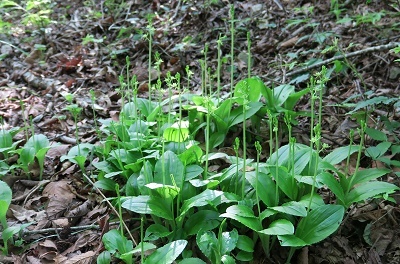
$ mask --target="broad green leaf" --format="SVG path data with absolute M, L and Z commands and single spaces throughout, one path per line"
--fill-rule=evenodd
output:
M 149 190 L 145 185 L 149 183 L 153 182 L 153 171 L 154 171 L 153 167 L 149 161 L 145 161 L 137 179 L 137 184 L 141 194 L 149 194 Z
M 284 103 L 284 108 L 288 110 L 293 110 L 296 104 L 301 97 L 309 92 L 309 88 L 306 88 L 294 93 L 291 93 L 287 99 Z M 308 79 L 308 76 L 307 77 Z
M 77 156 L 82 156 L 87 157 L 89 153 L 93 150 L 94 147 L 93 144 L 87 143 L 82 143 L 78 145 L 73 147 L 69 150 L 68 154 L 66 155 L 61 156 L 60 161 L 63 161 L 67 159 L 71 161 Z
M 133 124 L 129 127 L 129 131 L 128 129 L 130 136 L 133 133 L 139 133 L 145 135 L 149 134 L 149 128 L 147 122 L 146 122 L 142 120 L 137 120 L 136 122 L 132 123 Z
M 201 148 L 199 146 L 195 145 L 193 145 L 180 154 L 178 156 L 182 163 L 185 165 L 191 164 L 200 161 L 202 156 L 203 156 L 203 152 Z
M 141 254 L 142 251 L 146 252 L 157 248 L 154 244 L 146 242 L 139 242 L 138 244 L 130 253 L 137 255 Z
M 201 230 L 202 230 L 206 231 L 211 230 L 219 226 L 222 220 L 219 213 L 215 211 L 207 210 L 200 210 L 189 217 L 185 222 L 184 227 L 185 231 L 188 235 L 192 235 L 196 234 Z
M 116 182 L 112 180 L 107 178 L 102 178 L 104 179 L 99 180 L 94 183 L 94 186 L 101 189 L 109 191 L 115 191 Z
M 233 219 L 241 223 L 246 226 L 255 231 L 258 231 L 262 229 L 262 227 L 260 223 L 258 218 L 253 213 L 252 209 L 244 205 L 233 205 L 227 208 L 226 213 L 219 215 L 222 217 Z
M 243 105 L 244 99 L 245 98 L 250 101 L 254 102 L 258 102 L 260 100 L 261 96 L 261 90 L 265 90 L 265 85 L 259 77 L 250 77 L 252 78 L 247 78 L 240 81 L 235 85 L 234 92 L 234 97 L 236 98 L 236 102 L 241 105 Z
M 124 200 L 121 206 L 126 209 L 140 214 L 153 214 L 160 217 L 164 218 L 168 220 L 173 220 L 174 218 L 173 212 L 171 210 L 170 205 L 170 201 L 165 200 L 144 195 L 134 197 L 129 197 Z
M 273 89 L 274 105 L 275 106 L 282 106 L 283 103 L 288 99 L 290 95 L 294 93 L 295 89 L 295 88 L 293 85 L 285 84 L 278 86 Z
M 239 236 L 237 230 L 235 229 L 231 230 L 233 231 L 227 232 L 223 232 L 221 235 L 223 236 L 218 239 L 220 240 L 221 252 L 219 253 L 223 254 L 221 255 L 228 254 L 235 248 L 238 241 Z
M 110 152 L 110 156 L 114 158 L 117 162 L 116 163 L 118 166 L 121 162 L 128 165 L 131 164 L 136 163 L 142 156 L 140 152 L 139 151 L 135 151 L 122 148 L 118 148 L 111 151 Z M 107 159 L 110 160 L 112 160 L 112 158 Z
M 198 194 L 199 190 L 199 189 L 193 186 L 188 182 L 185 182 L 183 185 L 182 189 L 181 187 L 180 197 L 180 201 L 182 201 L 182 202 L 187 200 Z
M 267 208 L 269 209 L 266 209 L 260 213 L 260 216 L 259 216 L 261 220 L 263 220 L 273 215 L 279 214 L 277 213 L 279 212 L 274 210 Z
M 166 151 L 160 158 L 156 163 L 155 170 L 154 181 L 158 183 L 170 185 L 175 185 L 181 187 L 184 181 L 185 168 L 182 163 L 179 159 L 177 155 L 171 151 Z
M 217 130 L 222 131 L 227 131 L 228 127 L 229 117 L 232 110 L 232 105 L 233 103 L 231 99 L 227 99 L 222 102 L 215 111 L 212 112 L 211 116 L 216 124 Z
M 340 205 L 324 205 L 312 210 L 311 210 L 307 216 L 301 219 L 297 227 L 295 234 L 296 237 L 304 241 L 308 245 L 316 243 L 326 238 L 334 232 L 335 232 L 341 223 L 345 212 L 344 207 Z
M 306 242 L 299 238 L 294 235 L 279 235 L 277 236 L 281 246 L 298 247 L 302 247 L 308 245 Z
M 18 160 L 20 162 L 24 165 L 27 166 L 32 162 L 34 161 L 35 156 L 36 152 L 34 148 L 32 147 L 25 147 L 21 149 L 20 156 Z
M 29 138 L 24 147 L 28 148 L 30 147 L 34 148 L 36 152 L 43 148 L 49 147 L 50 143 L 48 139 L 45 135 L 41 134 L 36 134 Z
M 0 160 L 0 176 L 4 176 L 9 173 L 11 168 L 7 163 L 2 160 Z
M 157 103 L 144 98 L 136 98 L 136 104 L 137 108 L 141 113 L 143 115 L 146 117 L 147 117 L 148 121 L 153 121 L 152 117 L 160 110 L 160 108 Z
M 336 178 L 330 173 L 326 172 L 322 172 L 322 173 L 318 175 L 320 181 L 328 187 L 344 205 L 345 202 L 345 196 L 344 191 L 342 188 L 342 187 Z
M 95 263 L 100 264 L 107 264 L 111 263 L 111 255 L 109 251 L 103 251 L 103 252 L 98 255 L 100 256 L 98 256 L 96 261 L 98 261 Z
M 171 200 L 173 199 L 179 194 L 180 188 L 179 188 L 175 186 L 159 184 L 160 183 L 151 183 L 144 185 L 150 189 L 155 190 L 156 190 L 159 195 L 162 199 Z
M 131 102 L 124 104 L 120 115 L 121 119 L 130 119 L 132 120 L 137 118 L 137 110 L 136 106 L 134 102 Z
M 138 182 L 138 173 L 133 173 L 128 179 L 125 185 L 125 192 L 126 196 L 137 196 L 141 194 L 139 189 Z
M 112 164 L 107 161 L 102 161 L 98 162 L 93 162 L 92 164 L 93 166 L 101 171 L 106 172 L 104 173 L 109 173 L 113 172 L 117 170 Z
M 3 226 L 3 228 L 7 228 L 7 225 L 6 214 L 12 199 L 12 191 L 8 184 L 2 181 L 0 181 L 0 219 L 1 223 Z
M 165 129 L 163 133 L 163 137 L 166 141 L 179 142 L 183 142 L 188 139 L 189 133 L 189 129 L 186 127 L 170 127 L 166 129 Z
M 382 154 L 385 154 L 380 152 L 382 151 L 380 151 L 376 146 L 372 146 L 365 149 L 365 155 L 368 157 L 372 158 L 374 160 L 378 159 Z
M 307 194 L 300 198 L 300 199 L 298 202 L 302 204 L 303 204 L 307 209 L 310 203 L 310 198 L 312 197 L 311 205 L 311 209 L 314 209 L 322 205 L 326 205 L 325 204 L 321 196 L 315 193 L 311 196 L 311 194 Z
M 223 255 L 221 258 L 222 263 L 227 264 L 234 264 L 236 263 L 234 258 L 232 256 L 228 255 Z
M 282 213 L 283 213 L 296 216 L 301 216 L 303 217 L 307 215 L 307 212 L 304 206 L 300 203 L 295 201 L 291 201 L 283 204 L 280 206 L 271 207 L 269 208 Z
M 253 254 L 252 252 L 240 251 L 239 251 L 237 255 L 236 253 L 236 259 L 245 263 L 247 263 L 251 262 L 254 258 Z
M 210 148 L 214 148 L 218 146 L 224 142 L 226 136 L 226 132 L 228 131 L 215 131 L 215 133 L 213 133 L 210 135 L 209 140 Z
M 214 190 L 206 189 L 206 190 L 199 194 L 185 201 L 181 209 L 181 216 L 185 214 L 190 208 L 203 206 L 207 205 L 214 200 L 220 196 L 223 195 L 224 192 L 216 190 Z
M 17 225 L 5 228 L 2 232 L 2 238 L 5 243 L 16 234 L 23 230 L 27 227 L 31 225 L 33 223 L 27 223 L 25 224 Z
M 211 263 L 215 263 L 217 260 L 219 254 L 220 256 L 220 253 L 218 249 L 219 242 L 214 232 L 210 231 L 203 231 L 199 233 L 198 233 L 196 237 L 196 242 L 198 246 L 201 251 L 211 262 Z
M 258 179 L 257 177 L 257 173 L 254 171 L 250 171 L 245 174 L 246 178 L 255 190 L 258 189 L 256 193 L 263 203 L 269 207 L 277 204 L 276 200 L 275 189 L 275 183 L 269 175 L 261 172 L 258 172 Z
M 318 189 L 323 187 L 323 183 L 320 182 L 318 177 L 314 179 L 314 176 L 309 176 L 295 175 L 295 179 L 300 183 L 304 183 L 311 186 L 313 185 Z
M 367 182 L 357 186 L 351 190 L 346 198 L 346 205 L 348 206 L 355 202 L 357 202 L 362 201 L 380 194 L 387 193 L 392 193 L 400 188 L 395 185 L 386 182 L 372 181 L 371 182 Z
M 11 189 L 6 182 L 2 181 L 0 181 L 0 200 L 5 202 L 5 203 L 9 205 L 11 203 L 12 197 L 12 191 Z
M 104 244 L 104 247 L 112 254 L 113 254 L 117 251 L 121 254 L 129 252 L 133 249 L 133 246 L 132 241 L 126 239 L 126 237 L 121 235 L 119 231 L 115 229 L 112 229 L 103 235 L 102 240 Z
M 127 129 L 128 123 L 124 124 L 112 122 L 110 125 L 109 129 L 110 131 L 111 132 L 116 135 L 121 142 L 129 142 L 130 140 L 130 136 Z M 128 121 L 124 121 L 126 120 L 121 118 L 121 121 L 122 119 L 124 123 Z M 115 143 L 115 140 L 112 142 Z
M 236 245 L 237 248 L 243 251 L 248 252 L 254 252 L 254 242 L 250 237 L 243 235 L 239 235 L 238 241 Z
M 264 229 L 258 232 L 261 233 L 269 235 L 290 235 L 294 234 L 294 228 L 293 224 L 289 221 L 285 219 L 279 219 L 272 222 L 267 229 Z
M 204 170 L 201 166 L 194 164 L 193 164 L 185 167 L 185 181 L 187 181 L 193 179 L 202 174 Z
M 374 140 L 381 141 L 387 141 L 387 137 L 385 133 L 379 130 L 373 128 L 367 127 L 366 126 L 365 133 L 369 136 Z
M 148 241 L 152 241 L 156 240 L 160 238 L 166 237 L 172 233 L 174 231 L 171 231 L 166 227 L 160 224 L 152 224 L 146 229 L 145 236 L 145 240 Z
M 294 164 L 293 172 L 296 176 L 302 173 L 304 169 L 308 164 L 310 160 L 310 150 L 306 148 L 300 148 L 302 149 L 295 150 L 294 153 L 294 160 L 293 158 Z M 287 167 L 289 172 L 291 173 L 292 171 L 292 161 L 290 159 L 283 165 Z M 289 158 L 292 155 L 289 151 Z
M 8 149 L 12 149 L 11 148 L 13 144 L 12 136 L 10 132 L 6 130 L 2 129 L 0 131 L 0 152 L 2 152 Z
M 115 176 L 120 175 L 124 172 L 122 171 L 116 171 L 112 172 L 104 174 L 104 178 L 109 179 L 114 177 Z M 77 156 L 75 159 L 78 157 L 79 158 L 86 159 L 85 157 L 81 156 Z
M 393 143 L 389 142 L 385 141 L 387 142 L 382 142 L 380 143 L 376 146 L 368 147 L 365 151 L 365 155 L 374 159 L 376 159 L 382 156 L 388 151 L 392 144 Z
M 0 3 L 0 7 L 3 8 L 5 8 L 14 7 L 18 9 L 22 9 L 23 11 L 23 9 L 17 2 L 9 0 L 4 0 Z
M 240 215 L 244 217 L 253 218 L 257 218 L 254 214 L 253 209 L 245 205 L 237 204 L 239 205 L 233 205 L 229 207 L 226 209 L 226 213 L 238 215 Z
M 275 180 L 275 181 L 278 186 L 291 200 L 295 200 L 297 196 L 299 189 L 298 191 L 298 186 L 296 180 L 292 175 L 288 173 L 286 167 L 280 166 L 279 166 L 277 170 L 275 166 L 271 166 L 270 165 L 269 170 Z
M 382 168 L 372 168 L 368 169 L 360 170 L 354 175 L 350 177 L 353 177 L 352 184 L 353 185 L 349 187 L 351 188 L 352 187 L 355 185 L 373 180 L 386 174 L 391 172 L 391 170 L 390 169 Z
M 179 256 L 185 248 L 188 242 L 185 240 L 177 240 L 167 244 L 160 248 L 159 248 L 148 257 L 145 259 L 144 264 L 169 264 L 174 262 Z
M 306 145 L 298 143 L 294 143 L 293 149 L 295 154 L 295 169 L 294 167 L 295 174 L 300 174 L 304 169 L 310 159 L 311 152 L 314 150 L 310 150 L 310 147 Z M 269 165 L 276 165 L 283 166 L 289 168 L 292 160 L 290 145 L 288 144 L 281 147 L 268 158 L 267 163 Z M 307 151 L 309 156 L 307 158 Z
M 243 107 L 246 107 L 245 116 L 246 116 L 246 120 L 252 116 L 257 113 L 257 111 L 264 105 L 260 102 L 250 102 L 245 106 L 241 106 L 232 110 L 227 123 L 228 123 L 228 127 L 231 127 L 237 124 L 241 123 L 245 121 L 244 118 Z
M 357 145 L 350 145 L 352 146 L 339 147 L 334 150 L 322 159 L 325 161 L 333 165 L 339 164 L 339 163 L 345 159 L 350 155 L 359 150 L 359 146 Z

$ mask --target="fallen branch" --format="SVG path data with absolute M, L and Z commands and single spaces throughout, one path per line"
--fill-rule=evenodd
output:
M 22 230 L 21 233 L 21 237 L 27 236 L 35 234 L 43 234 L 54 233 L 58 233 L 64 230 L 65 229 L 61 227 L 59 228 L 46 228 L 35 230 Z M 91 229 L 100 229 L 100 227 L 101 226 L 97 225 L 92 224 L 94 225 L 75 226 L 70 227 L 70 230 L 73 231 L 79 231 Z
M 390 43 L 383 45 L 375 46 L 353 52 L 346 54 L 335 56 L 331 58 L 317 63 L 312 65 L 303 67 L 299 69 L 292 71 L 287 74 L 286 73 L 286 77 L 291 77 L 298 74 L 308 71 L 312 69 L 321 67 L 322 66 L 330 63 L 336 60 L 340 60 L 346 58 L 357 56 L 368 53 L 377 51 L 381 51 L 386 50 L 400 46 L 400 42 L 390 42 Z

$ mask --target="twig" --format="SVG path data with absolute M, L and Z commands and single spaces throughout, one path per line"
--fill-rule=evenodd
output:
M 308 71 L 312 69 L 317 68 L 330 63 L 336 60 L 353 57 L 372 52 L 386 50 L 399 46 L 400 44 L 399 42 L 390 42 L 390 43 L 383 45 L 375 46 L 353 52 L 346 54 L 335 56 L 331 58 L 312 65 L 303 67 L 301 68 L 288 73 L 285 77 L 291 77 L 298 74 Z
M 14 48 L 21 52 L 22 53 L 26 56 L 30 55 L 29 54 L 29 53 L 12 44 L 2 40 L 0 40 L 0 43 L 2 43 L 9 46 Z
M 179 0 L 177 5 L 175 9 L 174 15 L 169 19 L 172 21 L 173 21 L 177 15 L 179 11 L 181 3 L 181 0 Z
M 30 196 L 31 195 L 37 190 L 51 181 L 47 180 L 41 180 L 43 181 L 38 182 L 36 186 L 28 192 L 23 194 L 20 196 L 13 198 L 12 201 L 13 203 L 18 202 L 22 200 L 24 200 L 23 204 L 25 204 L 27 200 Z
M 36 234 L 53 233 L 57 233 L 63 231 L 64 228 L 60 227 L 61 228 L 48 228 L 36 230 L 23 230 L 21 236 L 26 236 Z M 100 227 L 101 226 L 92 224 L 93 225 L 76 226 L 70 227 L 70 230 L 73 231 L 78 231 L 90 229 L 100 229 Z

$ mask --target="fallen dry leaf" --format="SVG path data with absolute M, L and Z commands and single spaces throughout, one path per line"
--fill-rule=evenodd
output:
M 47 206 L 46 211 L 51 219 L 54 219 L 60 216 L 68 208 L 72 201 L 76 196 L 73 191 L 69 181 L 61 180 L 63 181 L 52 182 L 47 185 L 44 189 L 42 195 L 48 198 L 49 202 Z

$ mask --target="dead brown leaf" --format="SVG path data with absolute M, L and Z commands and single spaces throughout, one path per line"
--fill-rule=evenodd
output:
M 52 182 L 47 185 L 43 191 L 43 196 L 48 198 L 49 200 L 46 210 L 50 218 L 57 218 L 68 208 L 72 201 L 76 196 L 73 191 L 73 187 L 71 186 L 69 181 L 61 180 L 62 181 Z

